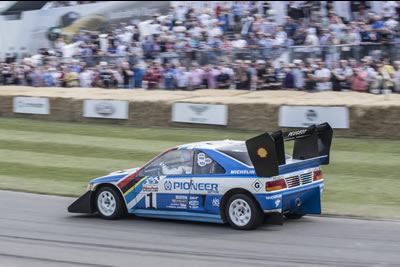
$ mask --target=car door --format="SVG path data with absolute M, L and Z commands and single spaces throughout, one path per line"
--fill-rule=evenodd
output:
M 219 206 L 220 200 L 222 196 L 219 193 L 219 184 L 218 179 L 225 175 L 225 169 L 205 151 L 197 150 L 194 157 L 193 173 L 193 177 L 191 181 L 191 185 L 189 198 L 188 203 L 188 211 L 207 211 L 215 213 L 219 213 Z
M 173 210 L 187 210 L 188 199 L 193 167 L 193 150 L 183 149 L 175 149 L 165 153 L 145 167 L 139 173 L 139 179 L 142 179 L 141 184 L 136 187 L 137 200 L 136 209 L 150 209 Z

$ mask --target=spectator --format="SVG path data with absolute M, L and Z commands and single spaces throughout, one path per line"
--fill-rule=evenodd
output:
M 144 71 L 140 66 L 139 64 L 135 64 L 132 70 L 133 72 L 133 80 L 134 88 L 142 88 L 142 83 L 144 72 Z
M 298 26 L 290 16 L 287 16 L 286 19 L 286 25 L 285 23 L 284 28 L 288 38 L 293 39 L 293 36 L 294 38 Z
M 354 68 L 353 71 L 353 75 L 351 79 L 351 90 L 354 91 L 364 92 L 367 91 L 367 76 L 365 72 L 358 68 Z
M 356 33 L 352 32 L 350 27 L 345 27 L 345 33 L 342 35 L 341 44 L 346 45 L 342 47 L 342 55 L 341 53 L 342 59 L 345 59 L 353 56 L 354 44 L 355 46 L 358 42 L 359 38 Z
M 251 75 L 248 71 L 248 69 L 247 67 L 242 60 L 237 60 L 235 66 L 234 70 L 235 74 L 235 79 L 236 89 L 243 90 L 249 90 L 250 88 L 251 79 Z
M 340 67 L 332 70 L 333 90 L 335 91 L 350 90 L 350 85 L 349 81 L 350 81 L 353 74 L 353 72 L 352 68 L 348 66 L 348 61 L 346 60 L 340 60 Z
M 164 88 L 168 90 L 170 90 L 174 89 L 174 83 L 175 69 L 173 69 L 171 64 L 169 63 L 167 63 L 162 75 L 163 75 L 164 84 Z
M 85 88 L 91 88 L 92 86 L 92 72 L 87 68 L 83 68 L 79 75 L 80 87 Z
M 68 70 L 67 68 L 67 72 L 65 76 L 66 83 L 67 87 L 78 87 L 79 85 L 79 78 L 78 73 L 73 70 L 74 69 L 69 68 Z
M 55 86 L 55 81 L 54 83 L 53 77 L 51 73 L 49 68 L 43 67 L 41 69 L 43 82 L 43 86 L 49 87 L 54 86 Z
M 216 83 L 216 79 L 220 72 L 219 70 L 214 68 L 212 65 L 209 65 L 205 67 L 203 75 L 203 81 L 205 85 L 205 88 L 214 89 L 216 89 L 217 88 Z
M 178 90 L 187 90 L 188 88 L 189 74 L 184 67 L 179 67 L 176 72 L 175 74 L 175 78 Z
M 151 60 L 153 59 L 154 45 L 154 41 L 149 37 L 151 36 L 146 36 L 142 47 L 144 56 L 146 60 L 150 59 Z
M 160 76 L 155 73 L 151 67 L 147 67 L 146 69 L 146 73 L 143 75 L 143 79 L 145 86 L 144 86 L 145 88 L 150 90 L 153 89 L 158 89 L 158 87 L 160 80 Z
M 316 83 L 315 81 L 316 79 L 314 75 L 314 69 L 309 65 L 305 67 L 304 75 L 305 79 L 305 90 L 311 92 L 315 90 Z
M 304 76 L 304 64 L 302 60 L 296 60 L 294 61 L 295 67 L 292 71 L 294 78 L 294 88 L 298 89 L 299 90 L 303 90 L 305 85 Z
M 316 89 L 320 91 L 331 90 L 331 84 L 330 82 L 331 78 L 331 74 L 330 70 L 325 67 L 325 63 L 321 60 L 317 63 L 318 67 L 315 71 L 315 77 L 316 85 Z
M 199 66 L 195 65 L 193 66 L 192 66 L 190 71 L 189 74 L 189 85 L 191 89 L 201 89 L 202 87 L 202 79 L 204 72 Z
M 281 83 L 279 82 L 277 77 L 275 73 L 273 68 L 268 68 L 267 70 L 267 74 L 265 79 L 265 83 L 264 84 L 263 89 L 268 90 L 275 90 L 280 89 L 281 85 Z
M 219 72 L 219 73 L 216 78 L 217 86 L 218 89 L 226 89 L 230 88 L 231 80 L 231 78 L 229 74 L 229 70 L 221 66 L 218 68 Z
M 390 89 L 392 92 L 394 89 L 394 85 L 392 81 L 394 76 L 395 71 L 393 67 L 390 65 L 389 60 L 388 58 L 384 58 L 382 63 L 379 68 L 382 73 L 384 73 L 384 75 L 386 82 L 386 88 L 383 89 Z
M 395 61 L 394 64 L 395 68 L 395 72 L 393 76 L 393 80 L 392 80 L 394 84 L 394 92 L 400 92 L 400 61 Z
M 294 64 L 289 64 L 288 67 L 284 68 L 284 71 L 286 75 L 284 79 L 283 86 L 283 88 L 288 89 L 294 89 L 295 87 L 295 83 L 294 76 L 292 72 L 292 69 L 295 67 Z
M 232 41 L 232 48 L 235 49 L 241 49 L 245 48 L 247 44 L 246 40 L 245 40 L 238 34 L 235 35 L 235 39 L 236 40 Z

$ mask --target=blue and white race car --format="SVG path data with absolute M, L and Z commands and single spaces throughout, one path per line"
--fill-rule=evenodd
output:
M 252 229 L 264 222 L 283 224 L 283 216 L 290 218 L 299 218 L 306 214 L 321 214 L 320 198 L 323 190 L 323 178 L 320 165 L 329 163 L 329 155 L 333 132 L 328 123 L 303 129 L 283 133 L 279 131 L 272 134 L 265 133 L 244 142 L 228 140 L 187 144 L 170 149 L 162 153 L 141 167 L 113 173 L 90 181 L 86 193 L 68 207 L 68 211 L 75 213 L 91 213 L 98 212 L 100 216 L 106 219 L 117 219 L 128 213 L 146 217 L 224 223 L 228 222 L 234 229 Z M 285 154 L 284 141 L 294 140 L 293 156 Z

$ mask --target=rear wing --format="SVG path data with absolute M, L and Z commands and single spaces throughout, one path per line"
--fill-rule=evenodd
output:
M 254 167 L 257 176 L 264 177 L 279 175 L 279 165 L 286 165 L 286 160 L 284 142 L 294 140 L 293 159 L 298 160 L 304 160 L 323 156 L 327 156 L 327 158 L 322 164 L 326 165 L 329 164 L 329 157 L 333 131 L 328 122 L 318 125 L 313 125 L 307 128 L 286 132 L 278 131 L 271 134 L 265 133 L 250 139 L 246 141 L 247 150 Z

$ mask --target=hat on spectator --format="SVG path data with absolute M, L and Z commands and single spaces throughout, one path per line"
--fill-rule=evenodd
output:
M 300 59 L 296 59 L 292 61 L 294 62 L 292 63 L 297 64 L 299 64 L 303 61 Z
M 101 61 L 100 64 L 102 66 L 107 66 L 107 62 L 105 61 Z

